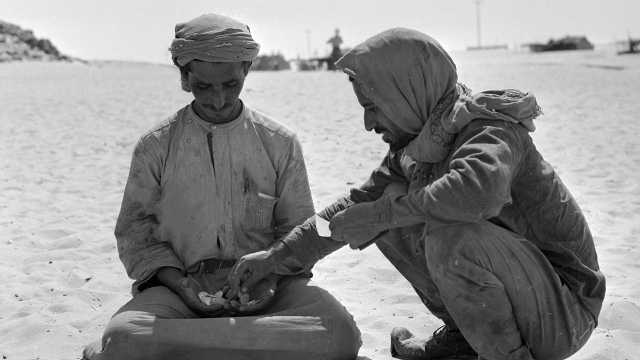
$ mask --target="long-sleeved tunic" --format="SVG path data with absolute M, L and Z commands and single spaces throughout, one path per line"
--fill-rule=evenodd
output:
M 225 124 L 213 124 L 203 121 L 188 105 L 142 137 L 136 145 L 115 231 L 119 254 L 129 276 L 135 280 L 133 292 L 137 291 L 139 285 L 150 278 L 162 267 L 173 267 L 184 270 L 207 258 L 236 259 L 245 254 L 264 249 L 282 237 L 314 212 L 301 146 L 293 133 L 273 120 L 245 106 L 239 117 Z M 292 274 L 302 270 L 294 261 L 277 270 L 283 274 Z
M 354 203 L 379 199 L 389 184 L 398 183 L 408 185 L 408 194 L 395 197 L 388 204 L 388 228 L 403 228 L 414 235 L 400 239 L 392 245 L 401 248 L 411 247 L 419 251 L 424 248 L 423 242 L 430 232 L 442 225 L 460 223 L 473 223 L 487 220 L 510 230 L 534 243 L 545 255 L 561 279 L 576 295 L 597 322 L 605 292 L 605 279 L 599 268 L 593 240 L 586 221 L 578 205 L 551 165 L 543 159 L 523 126 L 502 121 L 475 120 L 457 135 L 451 151 L 446 159 L 434 165 L 429 174 L 416 174 L 416 162 L 402 152 L 388 154 L 364 185 L 351 191 L 350 196 L 338 200 L 319 214 L 328 220 L 336 213 Z M 304 264 L 311 264 L 345 244 L 317 235 L 310 221 L 283 240 Z M 414 245 L 403 244 L 402 241 L 414 241 Z M 394 264 L 402 271 L 405 264 Z

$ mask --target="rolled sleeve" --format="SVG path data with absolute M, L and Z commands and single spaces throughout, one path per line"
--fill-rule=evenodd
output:
M 350 190 L 350 195 L 339 199 L 317 214 L 328 221 L 336 214 L 356 203 L 361 202 L 374 201 L 383 195 L 387 186 L 393 183 L 399 183 L 406 184 L 406 180 L 400 174 L 396 161 L 396 156 L 392 153 L 388 153 L 383 160 L 379 167 L 374 170 L 366 182 L 361 187 Z M 317 232 L 315 217 L 311 217 L 302 224 L 294 229 L 282 240 L 291 250 L 294 255 L 304 266 L 310 267 L 322 258 L 344 246 L 345 242 L 339 242 L 327 237 L 320 237 Z
M 318 234 L 314 215 L 302 224 L 296 227 L 282 240 L 291 250 L 294 256 L 306 269 L 310 269 L 316 262 L 345 245 L 345 243 L 332 240 L 330 237 L 322 237 Z M 323 210 L 318 215 L 324 219 L 329 220 L 338 212 L 345 209 L 353 204 L 349 197 L 345 197 L 338 200 Z

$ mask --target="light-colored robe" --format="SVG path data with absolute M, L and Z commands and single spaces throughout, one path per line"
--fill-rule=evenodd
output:
M 159 268 L 167 266 L 185 270 L 206 258 L 236 259 L 246 254 L 266 248 L 314 213 L 306 169 L 300 145 L 293 133 L 268 117 L 245 106 L 240 116 L 229 123 L 213 124 L 203 121 L 188 105 L 142 137 L 136 145 L 115 232 L 120 257 L 130 277 L 135 280 L 133 292 L 137 292 L 140 285 L 152 277 Z M 305 271 L 293 261 L 277 270 L 282 274 L 291 274 Z

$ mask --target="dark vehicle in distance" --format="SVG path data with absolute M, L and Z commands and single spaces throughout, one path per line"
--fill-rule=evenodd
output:
M 594 46 L 585 36 L 566 36 L 559 39 L 551 39 L 546 43 L 537 43 L 527 44 L 532 52 L 559 51 L 564 50 L 593 50 Z

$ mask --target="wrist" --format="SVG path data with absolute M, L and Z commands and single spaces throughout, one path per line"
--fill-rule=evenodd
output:
M 291 249 L 281 240 L 275 243 L 268 251 L 268 260 L 272 267 L 273 268 L 277 267 L 281 263 L 292 254 Z
M 180 285 L 181 280 L 185 277 L 181 270 L 173 267 L 162 267 L 156 272 L 156 277 L 160 283 L 167 287 L 175 292 L 178 292 Z
M 279 274 L 273 273 L 271 273 L 268 277 L 267 275 L 267 280 L 271 282 L 272 283 L 276 283 L 284 276 Z

